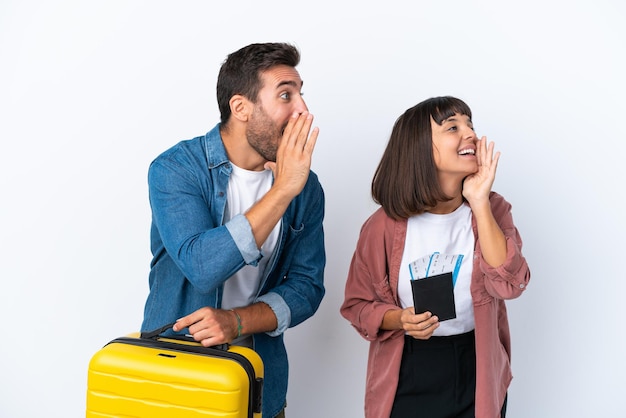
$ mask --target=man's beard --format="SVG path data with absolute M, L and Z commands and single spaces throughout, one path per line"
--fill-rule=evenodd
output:
M 283 128 L 279 127 L 269 118 L 260 105 L 256 107 L 248 124 L 246 132 L 248 142 L 252 148 L 256 151 L 265 159 L 269 161 L 275 162 L 279 142 L 282 136 Z

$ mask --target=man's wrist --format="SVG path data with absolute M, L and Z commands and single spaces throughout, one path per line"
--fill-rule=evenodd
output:
M 236 323 L 235 327 L 236 335 L 233 339 L 239 338 L 242 335 L 243 327 L 240 315 L 233 309 L 230 309 L 231 312 L 233 312 L 235 319 Z

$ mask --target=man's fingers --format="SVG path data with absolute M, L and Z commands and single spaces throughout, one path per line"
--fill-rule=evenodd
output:
M 304 149 L 309 139 L 309 132 L 310 132 L 313 120 L 313 115 L 307 112 L 306 114 L 302 114 L 300 118 L 303 118 L 302 124 L 298 133 L 296 140 L 296 146 L 300 146 L 302 150 Z
M 208 314 L 209 310 L 208 308 L 202 308 L 188 315 L 177 320 L 173 328 L 177 332 L 185 328 L 189 328 L 200 321 Z
M 316 127 L 311 131 L 311 133 L 309 137 L 304 145 L 304 151 L 310 154 L 312 154 L 314 148 L 319 134 L 319 129 L 320 128 Z
M 195 323 L 197 321 L 193 321 L 190 317 L 191 316 L 187 316 L 177 320 L 173 327 L 173 330 L 177 332 L 189 327 L 191 325 Z
M 294 112 L 288 122 L 287 125 L 284 130 L 283 135 L 283 141 L 281 141 L 286 143 L 291 134 L 294 129 L 294 126 L 298 120 L 300 115 L 296 112 Z
M 309 139 L 310 141 L 309 134 L 313 120 L 313 115 L 308 112 L 304 112 L 301 114 L 294 113 L 288 123 L 285 129 L 281 145 L 285 147 L 294 147 L 303 149 L 307 146 Z

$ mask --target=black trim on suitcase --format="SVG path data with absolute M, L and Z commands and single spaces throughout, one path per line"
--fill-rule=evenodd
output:
M 119 343 L 128 344 L 157 349 L 163 349 L 185 353 L 191 353 L 210 356 L 225 358 L 235 361 L 240 364 L 249 377 L 250 384 L 249 397 L 249 409 L 248 416 L 252 418 L 253 413 L 261 413 L 262 403 L 263 378 L 257 377 L 253 366 L 249 360 L 244 356 L 240 354 L 228 351 L 229 345 L 225 344 L 209 347 L 198 345 L 183 344 L 170 341 L 165 341 L 164 339 L 188 342 L 196 342 L 193 338 L 180 335 L 176 336 L 161 336 L 162 333 L 174 325 L 170 324 L 153 331 L 141 333 L 140 338 L 126 337 L 120 337 L 113 340 L 106 344 Z

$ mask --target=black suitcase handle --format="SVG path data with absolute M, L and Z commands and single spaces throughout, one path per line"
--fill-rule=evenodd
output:
M 146 339 L 154 339 L 158 338 L 162 334 L 169 329 L 171 329 L 175 324 L 176 323 L 171 323 L 151 331 L 141 332 L 140 337 Z
M 172 335 L 166 336 L 161 334 L 170 329 L 174 326 L 175 322 L 163 326 L 154 330 L 150 331 L 140 332 L 140 339 L 157 340 L 161 338 L 165 338 L 175 340 L 190 342 L 197 342 L 194 338 L 188 335 Z M 229 350 L 229 343 L 223 343 L 206 348 L 210 348 L 224 350 Z

